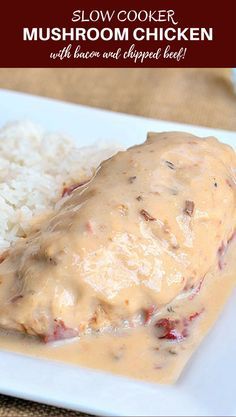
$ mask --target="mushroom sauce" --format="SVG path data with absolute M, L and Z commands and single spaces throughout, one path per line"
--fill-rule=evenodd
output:
M 145 143 L 118 154 L 102 164 L 93 178 L 84 185 L 72 185 L 63 191 L 63 197 L 54 212 L 35 222 L 29 235 L 14 245 L 9 252 L 3 255 L 0 267 L 0 325 L 1 329 L 0 348 L 105 370 L 138 378 L 164 383 L 175 382 L 188 359 L 216 319 L 236 283 L 235 262 L 236 193 L 235 184 L 236 160 L 234 150 L 212 138 L 200 139 L 187 133 L 173 133 L 151 134 Z

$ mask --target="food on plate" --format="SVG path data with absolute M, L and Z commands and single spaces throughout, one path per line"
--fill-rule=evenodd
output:
M 225 300 L 224 295 L 220 301 L 219 278 L 225 273 L 227 252 L 233 245 L 236 232 L 236 156 L 232 149 L 213 138 L 202 139 L 183 132 L 150 133 L 146 142 L 118 153 L 102 163 L 90 178 L 68 184 L 61 189 L 62 197 L 50 212 L 34 219 L 24 238 L 17 241 L 2 255 L 0 270 L 0 327 L 36 336 L 45 342 L 81 337 L 81 342 L 86 339 L 98 347 L 105 341 L 115 359 L 122 359 L 127 348 L 135 340 L 142 346 L 146 345 L 158 379 L 165 382 L 164 371 L 175 367 L 174 362 L 179 364 L 170 379 L 175 379 L 189 356 L 207 329 L 198 332 L 198 328 L 208 320 L 212 297 L 218 297 L 217 311 Z M 112 348 L 115 334 L 119 334 L 120 346 Z M 226 280 L 221 282 L 222 291 L 232 285 Z M 172 361 L 177 354 L 181 359 Z
M 0 251 L 6 249 L 17 239 L 25 236 L 32 218 L 54 208 L 55 204 L 61 196 L 62 189 L 78 181 L 82 182 L 91 176 L 100 162 L 115 153 L 121 147 L 111 143 L 97 143 L 93 146 L 78 148 L 74 140 L 67 135 L 60 133 L 48 133 L 38 126 L 29 121 L 9 123 L 0 129 L 0 209 L 1 213 L 0 220 Z

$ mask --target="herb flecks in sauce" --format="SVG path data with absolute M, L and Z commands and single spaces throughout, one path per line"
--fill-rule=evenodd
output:
M 0 325 L 19 332 L 36 335 L 47 342 L 80 335 L 80 340 L 73 346 L 63 346 L 64 360 L 77 362 L 86 366 L 105 369 L 161 382 L 176 379 L 188 358 L 216 317 L 216 313 L 226 299 L 235 276 L 230 280 L 226 275 L 228 264 L 232 267 L 235 256 L 228 258 L 229 250 L 225 251 L 222 245 L 228 246 L 236 223 L 235 208 L 235 154 L 212 138 L 204 140 L 181 133 L 166 133 L 157 135 L 151 135 L 147 143 L 118 154 L 102 164 L 93 179 L 83 187 L 76 186 L 64 191 L 69 195 L 62 200 L 54 213 L 37 224 L 37 230 L 27 235 L 27 239 L 17 243 L 0 266 Z M 111 356 L 124 343 L 126 347 L 125 354 L 117 360 Z M 59 357 L 61 351 L 44 345 L 48 356 Z M 217 256 L 224 258 L 224 268 L 219 270 Z M 221 187 L 214 192 L 213 185 L 216 178 Z M 49 253 L 48 260 L 39 255 L 44 252 Z M 22 294 L 14 304 L 8 301 Z M 177 355 L 168 354 L 168 348 L 176 351 Z M 151 355 L 156 344 L 159 350 Z M 56 267 L 49 259 L 57 260 Z M 194 146 L 187 143 L 194 139 Z M 230 178 L 230 185 L 226 182 L 225 178 Z
M 138 176 L 131 176 L 130 178 L 129 176 L 128 182 L 131 184 L 133 184 L 137 177 Z
M 168 168 L 172 170 L 175 170 L 175 165 L 170 161 L 166 160 L 165 162 Z

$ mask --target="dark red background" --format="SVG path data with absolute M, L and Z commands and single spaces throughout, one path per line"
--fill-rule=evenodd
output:
M 16 1 L 10 0 L 6 3 L 1 5 L 0 24 L 0 40 L 1 44 L 0 55 L 0 67 L 7 67 L 114 67 L 138 66 L 155 67 L 236 67 L 236 0 L 161 0 L 157 1 L 139 0 L 128 1 L 118 0 L 105 1 L 83 0 L 43 0 L 39 1 L 27 0 Z M 94 9 L 101 10 L 119 10 L 123 9 L 148 10 L 173 9 L 176 13 L 176 17 L 179 22 L 179 27 L 214 27 L 214 41 L 195 41 L 163 42 L 147 41 L 135 42 L 137 50 L 144 50 L 155 51 L 160 47 L 164 48 L 167 44 L 171 44 L 171 49 L 178 50 L 181 46 L 188 47 L 186 57 L 179 62 L 172 60 L 147 60 L 142 64 L 136 64 L 129 60 L 105 60 L 101 59 L 87 60 L 66 59 L 62 61 L 49 59 L 50 52 L 59 50 L 72 41 L 23 42 L 22 27 L 74 27 L 79 26 L 100 27 L 104 25 L 108 27 L 117 26 L 121 27 L 122 23 L 115 20 L 109 23 L 98 22 L 94 23 L 73 23 L 71 19 L 73 11 L 78 9 L 89 11 Z M 73 42 L 81 45 L 83 51 L 88 50 L 115 50 L 119 47 L 127 49 L 135 41 L 131 40 L 119 42 L 111 41 L 85 41 Z M 134 22 L 133 24 L 129 23 L 129 27 L 146 26 L 152 27 L 159 26 L 169 27 L 170 23 L 148 23 Z M 126 21 L 123 26 L 128 26 Z

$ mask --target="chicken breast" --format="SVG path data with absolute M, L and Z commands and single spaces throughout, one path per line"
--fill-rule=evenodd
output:
M 236 220 L 236 194 L 235 183 L 236 156 L 232 149 L 213 138 L 201 139 L 189 134 L 172 132 L 149 134 L 147 142 L 119 153 L 101 164 L 95 176 L 85 185 L 75 188 L 69 196 L 62 198 L 56 210 L 33 228 L 28 237 L 14 245 L 0 266 L 0 327 L 40 336 L 46 341 L 76 336 L 91 331 L 101 331 L 115 327 L 139 325 L 143 323 L 144 313 L 153 309 L 159 310 L 187 289 L 198 288 L 205 275 L 213 265 L 221 266 L 224 250 L 235 232 Z

